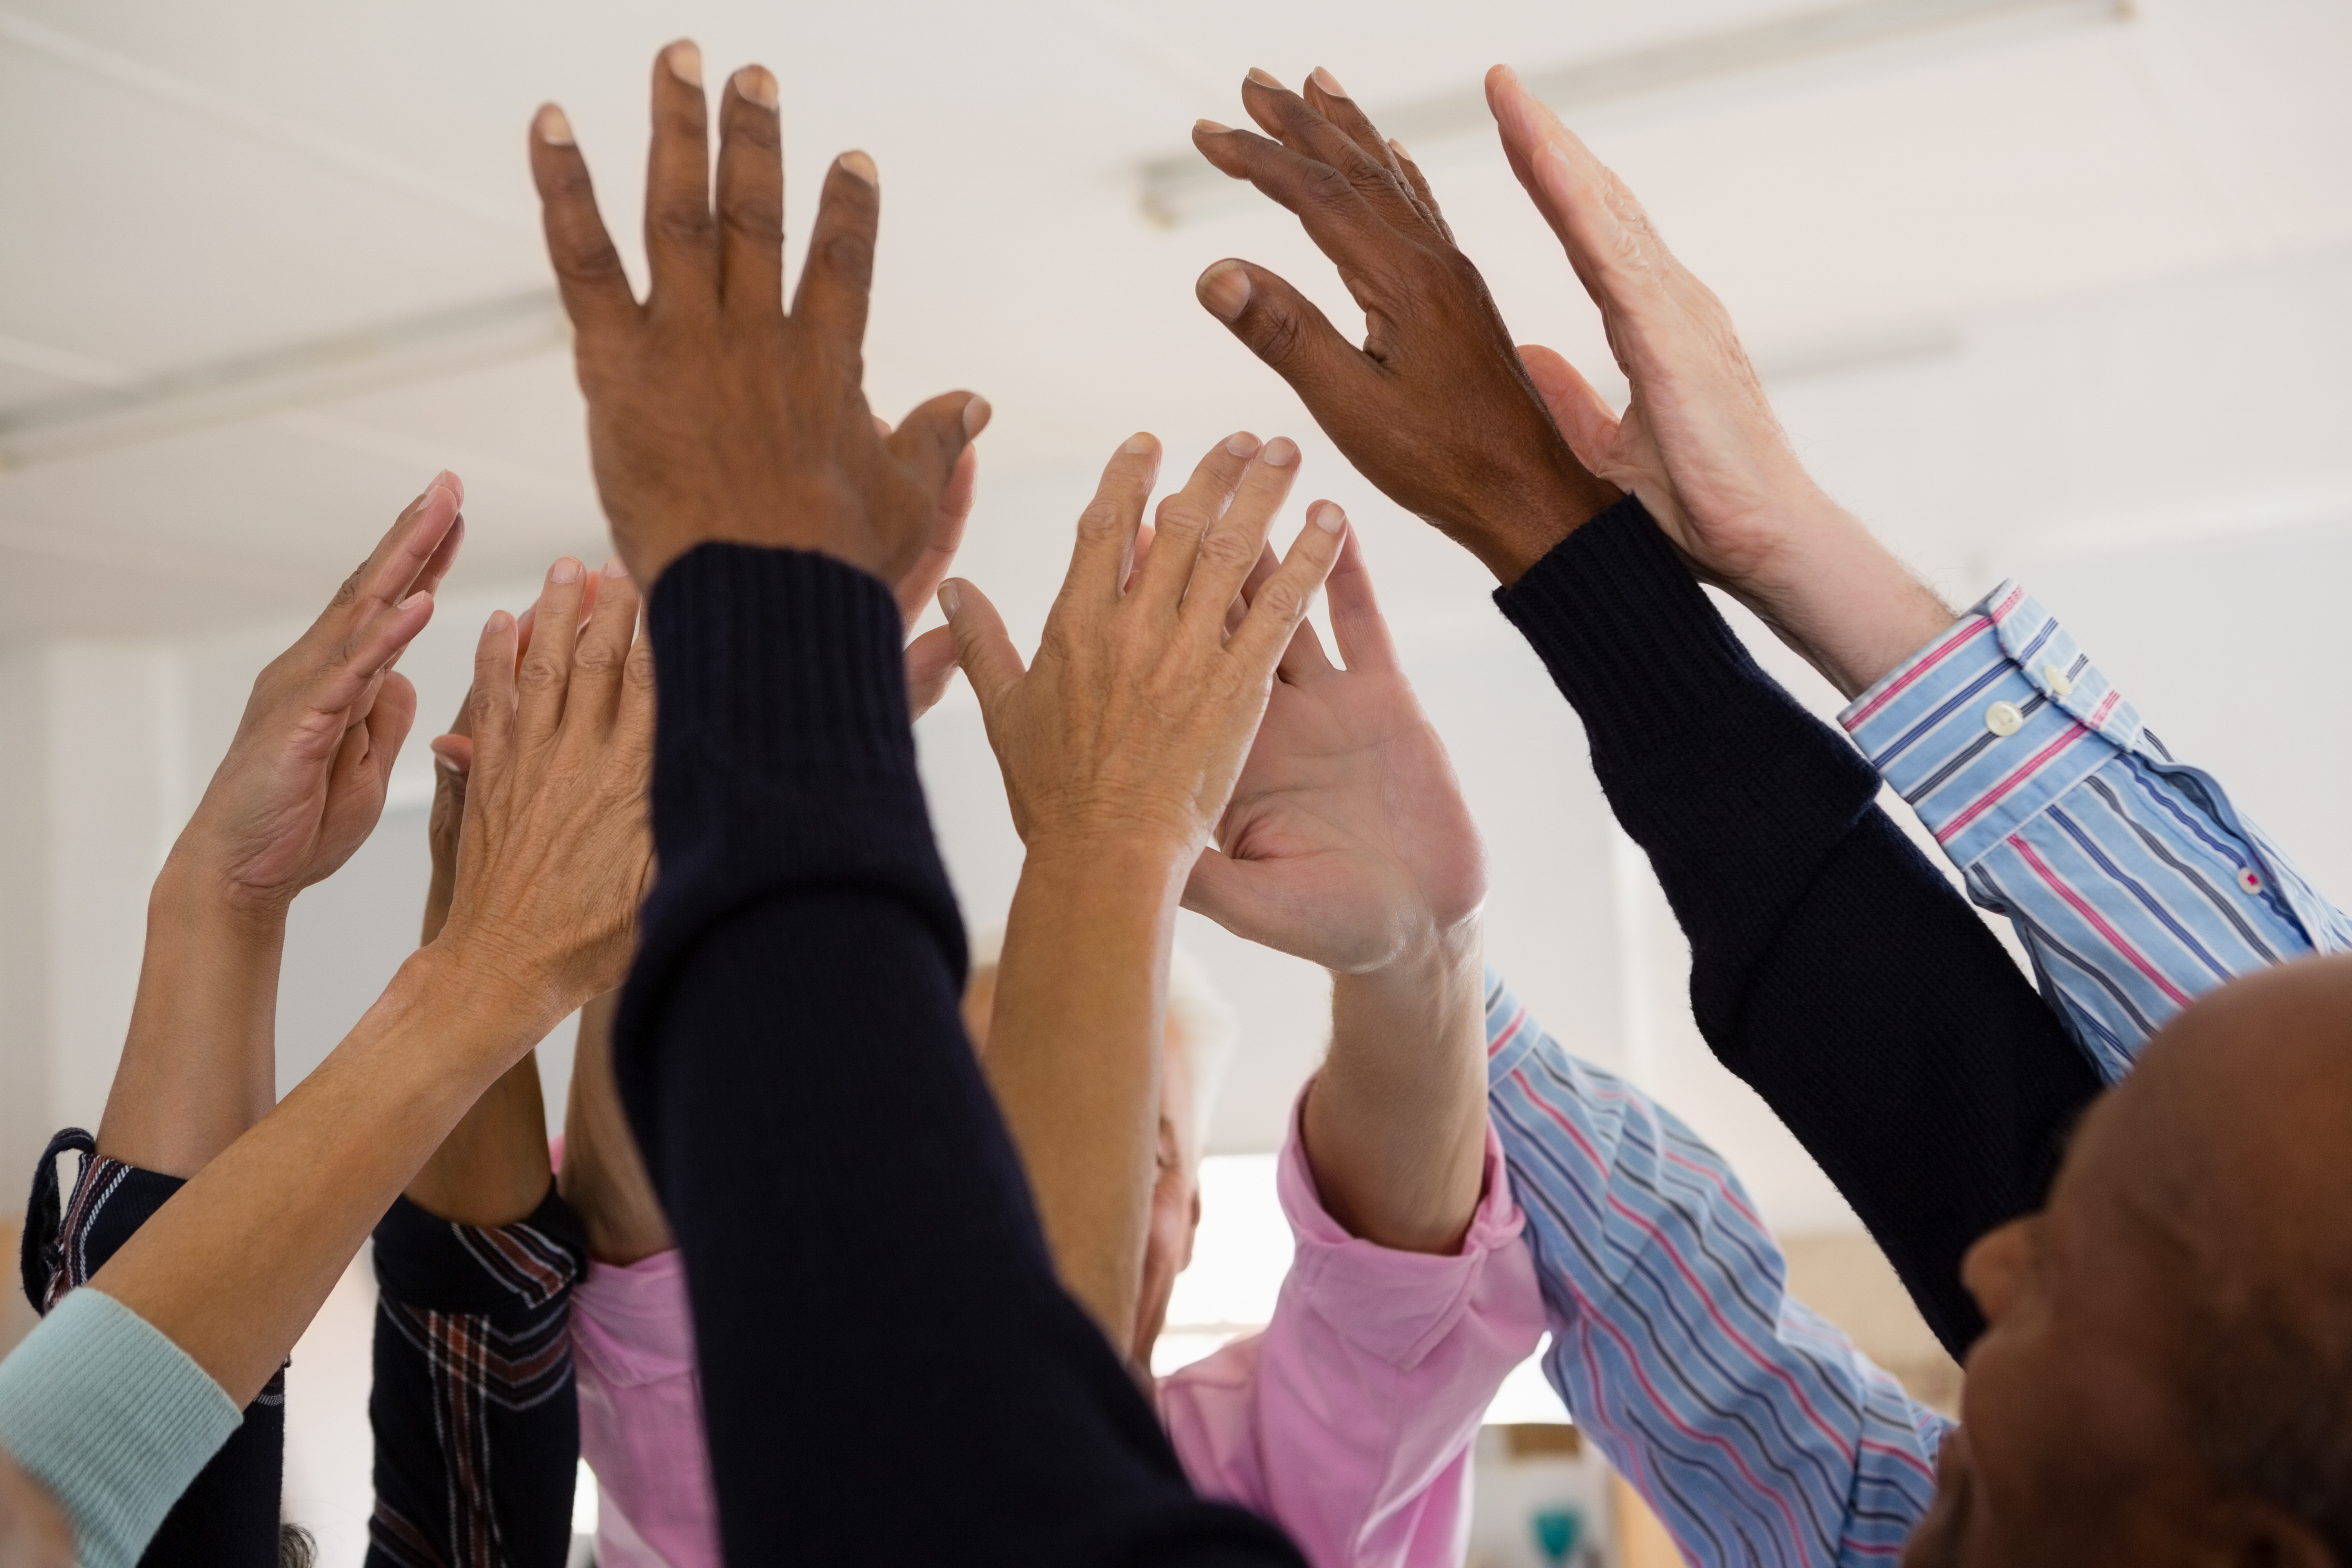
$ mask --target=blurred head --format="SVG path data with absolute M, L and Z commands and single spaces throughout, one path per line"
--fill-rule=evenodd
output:
M 2152 1040 L 2135 1072 L 2095 1103 L 2076 1134 L 2045 1210 L 1990 1234 L 1970 1252 L 1964 1268 L 1990 1327 L 1968 1356 L 1963 1432 L 1945 1453 L 1937 1502 L 1906 1555 L 1911 1568 L 2053 1563 L 2352 1563 L 2352 957 L 2309 960 L 2241 979 L 2200 1000 Z
M 1189 1265 L 1200 1216 L 1199 1173 L 1213 1106 L 1236 1041 L 1236 1020 L 1197 961 L 1179 949 L 1171 955 L 1167 1016 L 1162 1042 L 1157 1171 L 1151 1199 L 1135 1335 L 1129 1348 L 1137 1365 L 1149 1366 L 1151 1348 L 1160 1335 L 1176 1277 Z M 980 932 L 971 942 L 970 975 L 963 1003 L 964 1022 L 977 1049 L 985 1051 L 1003 932 L 1001 927 Z
M 0 1449 L 0 1568 L 71 1568 L 76 1560 L 74 1539 L 63 1514 L 43 1489 L 17 1467 L 6 1451 Z

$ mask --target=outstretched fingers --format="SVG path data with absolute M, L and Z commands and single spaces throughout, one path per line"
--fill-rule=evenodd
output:
M 1329 74 L 1319 67 L 1308 84 L 1307 96 L 1293 93 L 1266 73 L 1253 70 L 1242 89 L 1244 105 L 1254 120 L 1285 145 L 1335 170 L 1352 185 L 1369 210 L 1391 226 L 1411 228 L 1423 222 L 1407 185 L 1390 157 L 1385 141 Z
M 598 737 L 613 721 L 621 700 L 625 668 L 631 650 L 639 618 L 640 595 L 618 557 L 607 561 L 598 576 L 591 581 L 593 605 L 578 638 L 565 710 L 567 729 L 575 716 L 582 721 L 583 732 Z
M 1300 454 L 1295 442 L 1279 436 L 1266 443 L 1242 473 L 1229 505 L 1213 521 L 1203 540 L 1182 600 L 1182 619 L 1197 634 L 1222 629 L 1234 602 L 1247 583 L 1265 549 L 1267 535 L 1297 476 Z
M 766 68 L 751 64 L 734 73 L 721 95 L 717 184 L 721 289 L 726 310 L 740 321 L 771 319 L 782 311 L 782 209 L 783 184 L 777 79 Z
M 905 623 L 909 628 L 933 600 L 961 545 L 976 496 L 977 447 L 967 445 L 956 458 L 934 510 L 931 531 L 919 557 L 894 590 Z M 877 418 L 886 439 L 892 432 Z
M 1347 520 L 1337 507 L 1325 506 L 1314 509 L 1279 568 L 1258 587 L 1249 613 L 1226 647 L 1248 668 L 1271 670 L 1289 643 L 1320 587 L 1337 563 L 1347 531 Z
M 620 258 L 600 214 L 587 167 L 563 110 L 551 103 L 536 111 L 530 140 L 530 167 L 542 206 L 542 226 L 561 298 L 574 330 L 583 334 L 609 332 L 637 325 L 642 317 Z
M 1138 534 L 1143 526 L 1144 510 L 1159 472 L 1161 447 L 1149 432 L 1139 432 L 1125 441 L 1106 465 L 1095 495 L 1078 517 L 1071 564 L 1058 599 L 1062 603 L 1100 610 L 1113 605 L 1129 589 Z
M 706 312 L 715 305 L 719 264 L 709 185 L 708 109 L 699 47 L 689 40 L 677 40 L 663 49 L 654 64 L 651 100 L 652 129 L 645 212 L 645 235 L 650 279 L 648 308 L 656 311 Z
M 1351 672 L 1393 672 L 1401 668 L 1393 639 L 1379 606 L 1358 535 L 1346 529 L 1339 554 L 1325 584 L 1328 609 L 1335 641 L 1345 666 Z M 1338 514 L 1336 504 L 1323 501 L 1318 505 Z M 1338 517 L 1338 527 L 1347 529 L 1343 514 Z
M 468 792 L 494 791 L 502 784 L 514 761 L 518 634 L 516 618 L 502 609 L 490 615 L 478 641 L 468 706 L 468 724 L 472 742 Z
M 1180 490 L 1163 499 L 1154 513 L 1154 544 L 1136 574 L 1130 595 L 1136 602 L 1172 616 L 1177 613 L 1193 579 L 1201 548 L 1213 525 L 1225 513 L 1244 475 L 1257 458 L 1262 445 L 1251 432 L 1238 432 L 1208 451 Z M 1239 586 L 1239 574 L 1228 587 L 1227 596 Z M 1245 575 L 1249 557 L 1240 563 Z
M 534 622 L 516 675 L 515 744 L 523 752 L 534 752 L 553 740 L 561 728 L 569 695 L 584 593 L 585 568 L 575 557 L 561 557 L 550 569 L 533 611 Z
M 878 172 L 870 155 L 854 150 L 838 157 L 827 171 L 803 268 L 791 310 L 795 321 L 816 335 L 830 363 L 853 385 L 863 383 L 862 343 L 866 323 L 879 215 Z

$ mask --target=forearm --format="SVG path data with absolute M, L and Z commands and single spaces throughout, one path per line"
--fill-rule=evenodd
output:
M 566 1115 L 562 1166 L 558 1178 L 562 1194 L 579 1215 L 586 1232 L 590 1255 L 600 1262 L 628 1266 L 675 1246 L 644 1162 L 622 1110 L 612 1060 L 612 1030 L 618 993 L 592 999 L 581 1011 Z
M 1024 1164 L 1062 1282 L 1118 1345 L 1127 1343 L 1134 1329 L 1155 1152 L 1160 1047 L 1175 911 L 1189 857 L 1140 837 L 1034 843 L 1011 908 L 983 1068 Z
M 352 1033 L 278 1108 L 213 1161 L 121 1249 L 92 1281 L 173 1340 L 241 1405 L 250 1400 L 279 1365 L 374 1224 L 430 1154 L 527 1041 L 551 1026 L 532 1005 L 493 1003 L 499 989 L 472 984 L 453 955 L 430 948 L 412 958 Z
M 1724 584 L 1849 700 L 1868 688 L 1954 620 L 1953 612 L 1860 521 L 1801 476 L 1801 485 L 1780 501 L 1777 526 L 1785 542 L 1748 580 Z
M 1479 1200 L 1486 1129 L 1482 920 L 1474 916 L 1462 929 L 1436 937 L 1427 951 L 1381 972 L 1334 975 L 1332 1046 L 1306 1098 L 1303 1125 L 1305 1150 L 1322 1202 L 1334 1219 L 1362 1238 L 1396 1250 L 1449 1253 L 1459 1247 Z
M 150 894 L 146 940 L 131 1021 L 98 1134 L 99 1152 L 141 1168 L 183 1177 L 192 1176 L 269 1111 L 276 1101 L 274 1022 L 287 911 L 237 901 L 205 875 L 183 847 L 175 848 Z
M 1982 1321 L 1957 1275 L 1960 1257 L 1985 1230 L 2039 1205 L 2066 1130 L 2100 1085 L 2059 1023 L 1947 880 L 1874 805 L 1879 780 L 1840 735 L 1812 718 L 1755 665 L 1637 508 L 1584 529 L 1500 601 L 1534 643 L 1584 721 L 1596 771 L 1620 822 L 1645 851 L 1693 947 L 1693 1012 L 1712 1050 L 1762 1096 L 1831 1175 L 1873 1232 L 1948 1347 L 1963 1352 Z
M 404 1195 L 437 1218 L 485 1228 L 507 1225 L 529 1215 L 547 1195 L 551 1177 L 541 1091 L 535 1054 L 527 1054 L 482 1094 L 408 1184 Z

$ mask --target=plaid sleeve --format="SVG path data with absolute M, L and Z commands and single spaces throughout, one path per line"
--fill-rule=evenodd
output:
M 51 1139 L 37 1168 L 21 1244 L 20 1263 L 25 1291 L 35 1308 L 46 1316 L 69 1291 L 87 1284 L 124 1244 L 186 1181 L 97 1154 L 89 1132 L 68 1127 Z M 141 1558 L 142 1564 L 247 1564 L 278 1561 L 285 1423 L 283 1368 L 244 1411 L 242 1422 L 174 1504 Z M 68 1194 L 59 1183 L 57 1163 L 68 1153 L 79 1155 L 80 1168 Z
M 370 1416 L 374 1437 L 375 1508 L 370 1524 L 370 1568 L 561 1568 L 568 1554 L 579 1451 L 578 1409 L 570 1335 L 572 1292 L 586 1266 L 585 1237 L 578 1219 L 551 1187 L 540 1207 L 521 1222 L 483 1229 L 438 1219 L 402 1198 L 374 1232 L 374 1264 L 380 1286 Z
M 2352 950 L 2352 926 L 2201 771 L 2176 761 L 2055 617 L 2011 580 L 1849 706 L 1839 720 L 1888 784 L 1911 805 L 1961 872 L 1972 900 L 2011 920 L 2033 961 L 2039 984 L 2105 1080 L 2119 1079 L 2152 1034 L 2198 994 L 2237 975 L 2302 954 Z

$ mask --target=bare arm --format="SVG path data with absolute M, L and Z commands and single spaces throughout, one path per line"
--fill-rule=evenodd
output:
M 675 1243 L 620 1102 L 612 1063 L 612 1027 L 619 994 L 607 992 L 582 1008 L 566 1116 L 564 1157 L 559 1179 L 562 1194 L 579 1215 L 587 1231 L 591 1256 L 602 1262 L 625 1266 L 673 1247 Z
M 377 823 L 394 759 L 415 717 L 415 691 L 391 666 L 432 615 L 432 592 L 453 562 L 463 533 L 460 482 L 445 472 L 406 509 L 314 624 L 257 678 L 234 741 L 154 885 L 132 1018 L 97 1138 L 100 1153 L 166 1175 L 192 1176 L 275 1104 L 274 1016 L 286 920 L 296 894 L 340 868 Z
M 1158 462 L 1158 443 L 1139 436 L 1115 455 L 1081 523 L 1072 565 L 1032 668 L 1024 671 L 992 606 L 971 584 L 950 581 L 941 595 L 962 667 L 973 683 L 1029 855 L 1010 917 L 984 1065 L 1027 1171 L 1056 1265 L 1066 1286 L 1120 1347 L 1133 1341 L 1156 1146 L 1158 1071 L 1173 920 L 1186 869 L 1209 838 L 1264 707 L 1274 664 L 1338 551 L 1340 522 L 1307 526 L 1247 618 L 1226 636 L 1226 616 L 1296 476 L 1297 446 L 1238 436 L 1209 452 L 1182 491 L 1163 502 L 1147 558 L 1129 569 Z
M 517 685 L 515 621 L 494 615 L 478 651 L 473 710 L 478 743 L 452 909 L 440 937 L 413 956 L 348 1038 L 283 1103 L 210 1163 L 110 1260 L 91 1282 L 177 1342 L 242 1406 L 278 1368 L 373 1224 L 480 1096 L 576 1005 L 615 984 L 625 966 L 649 848 L 644 805 L 652 732 L 650 656 L 642 644 L 630 653 L 635 595 L 609 591 L 583 646 L 599 656 L 572 660 L 569 638 L 543 638 L 552 678 Z M 539 609 L 543 626 L 563 591 L 552 583 Z
M 1341 667 L 1328 656 L 1311 626 L 1301 626 L 1282 662 L 1268 710 L 1217 837 L 1223 848 L 1202 857 L 1192 878 L 1186 902 L 1241 935 L 1324 965 L 1334 973 L 1332 1045 L 1304 1106 L 1305 1149 L 1325 1207 L 1355 1235 L 1395 1249 L 1446 1253 L 1457 1249 L 1479 1200 L 1486 1129 L 1482 919 L 1486 880 L 1483 849 L 1441 741 L 1418 706 L 1381 615 L 1359 538 L 1350 535 L 1327 585 Z

